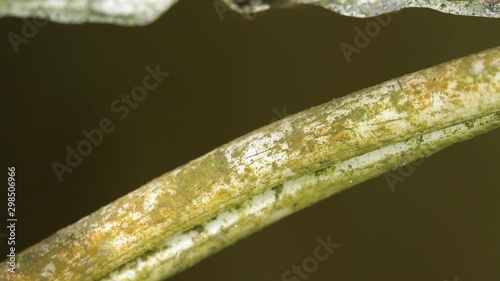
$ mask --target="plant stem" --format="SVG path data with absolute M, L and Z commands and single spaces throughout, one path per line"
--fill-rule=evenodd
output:
M 500 126 L 500 48 L 496 48 L 382 83 L 288 117 L 239 138 L 189 163 L 159 177 L 24 251 L 18 255 L 17 274 L 8 274 L 6 261 L 0 267 L 0 279 L 5 280 L 133 280 L 160 280 L 194 264 L 201 259 L 277 220 L 328 196 L 394 168 Z

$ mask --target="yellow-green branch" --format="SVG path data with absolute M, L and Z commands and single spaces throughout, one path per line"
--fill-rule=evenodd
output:
M 293 115 L 241 137 L 187 164 L 161 176 L 24 251 L 18 255 L 17 274 L 8 273 L 6 262 L 2 263 L 0 270 L 0 280 L 160 280 L 194 264 L 201 259 L 277 220 L 332 194 L 399 166 L 500 126 L 500 47 L 395 79 Z

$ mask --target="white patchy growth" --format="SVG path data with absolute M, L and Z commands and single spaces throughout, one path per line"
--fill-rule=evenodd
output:
M 209 234 L 213 235 L 220 231 L 222 228 L 227 227 L 233 224 L 239 219 L 240 215 L 237 211 L 236 211 L 232 209 L 224 212 L 219 215 L 213 220 L 205 224 L 204 227 L 207 231 Z
M 289 168 L 285 168 L 283 171 L 283 175 L 286 177 L 292 176 L 296 174 Z
M 310 183 L 312 179 L 309 177 L 304 176 L 297 179 L 286 181 L 283 185 L 283 189 L 281 195 L 280 193 L 280 197 L 285 196 L 294 196 L 299 192 L 300 192 L 303 186 Z
M 135 236 L 129 237 L 127 236 L 122 233 L 120 233 L 114 237 L 112 238 L 114 239 L 110 239 L 109 243 L 114 249 L 119 250 L 119 248 L 124 246 L 125 244 L 133 242 L 133 241 L 137 239 L 133 239 L 134 237 Z
M 132 220 L 139 220 L 142 216 L 143 218 L 144 214 L 139 212 L 133 212 L 129 214 L 131 215 L 130 216 Z
M 477 76 L 481 74 L 484 70 L 485 69 L 484 60 L 479 60 L 475 62 L 474 62 L 469 70 L 469 73 L 475 76 Z
M 232 144 L 226 148 L 225 157 L 231 167 L 232 165 L 239 174 L 243 174 L 247 168 L 250 168 L 261 173 L 266 173 L 270 171 L 273 163 L 280 165 L 287 162 L 288 156 L 287 150 L 289 149 L 287 142 L 283 142 L 287 133 L 291 132 L 291 126 L 286 123 L 282 123 L 280 128 L 274 132 L 268 133 L 259 132 L 251 135 L 237 144 Z M 233 154 L 237 151 L 241 151 L 243 152 L 241 156 L 233 159 Z
M 157 186 L 158 183 L 153 183 L 153 185 L 151 187 L 151 192 L 147 194 L 145 199 L 144 200 L 143 208 L 147 214 L 148 213 L 151 212 L 156 204 L 158 200 L 157 201 L 158 196 L 162 194 L 162 191 L 161 186 Z
M 45 278 L 49 278 L 55 273 L 56 269 L 56 267 L 53 262 L 48 263 L 43 269 L 41 273 L 41 276 Z
M 275 192 L 272 190 L 266 190 L 265 192 L 256 196 L 255 196 L 250 200 L 246 201 L 242 206 L 246 208 L 245 209 L 244 213 L 247 215 L 254 215 L 259 212 L 266 207 L 272 204 L 275 200 Z
M 26 1 L 6 0 L 4 5 L 0 0 L 0 16 L 7 15 L 23 17 L 32 16 L 47 18 L 53 21 L 68 23 L 97 22 L 111 23 L 123 25 L 130 25 L 147 24 L 153 21 L 172 6 L 178 0 L 32 0 Z

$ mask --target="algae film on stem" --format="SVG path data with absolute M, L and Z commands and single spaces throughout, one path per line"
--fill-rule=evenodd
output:
M 252 22 L 234 13 L 222 24 L 213 10 L 201 9 L 190 15 L 185 12 L 194 7 L 211 7 L 211 3 L 167 0 L 123 1 L 108 0 L 88 1 L 0 0 L 0 16 L 38 17 L 61 23 L 107 23 L 88 26 L 55 24 L 46 27 L 47 35 L 25 34 L 16 43 L 21 55 L 10 52 L 8 80 L 15 91 L 5 97 L 6 119 L 16 116 L 22 121 L 5 129 L 19 138 L 6 138 L 12 163 L 23 158 L 19 175 L 25 174 L 23 185 L 36 187 L 18 198 L 36 197 L 33 209 L 44 220 L 64 209 L 61 221 L 66 227 L 16 255 L 16 275 L 9 275 L 7 262 L 0 264 L 0 280 L 24 281 L 40 279 L 74 281 L 101 280 L 164 280 L 277 221 L 342 191 L 383 174 L 391 190 L 399 189 L 388 201 L 416 195 L 417 188 L 403 190 L 399 185 L 414 173 L 416 163 L 452 145 L 494 130 L 500 126 L 500 48 L 492 49 L 409 74 L 417 66 L 436 64 L 439 46 L 443 57 L 452 51 L 467 53 L 469 49 L 458 50 L 458 45 L 439 38 L 448 26 L 425 31 L 421 21 L 388 30 L 378 40 L 398 34 L 426 36 L 436 41 L 426 62 L 406 48 L 425 49 L 428 42 L 411 41 L 408 45 L 379 45 L 392 47 L 367 63 L 353 57 L 368 45 L 351 45 L 346 57 L 355 63 L 347 65 L 339 52 L 336 34 L 350 20 L 325 10 L 358 17 L 370 17 L 411 7 L 428 7 L 449 13 L 498 18 L 498 1 L 326 1 L 303 0 L 289 1 L 225 0 L 224 8 L 255 16 Z M 29 170 L 24 168 L 43 162 L 56 149 L 70 143 L 89 143 L 72 139 L 72 132 L 83 132 L 75 124 L 95 124 L 101 106 L 109 111 L 110 104 L 125 105 L 122 100 L 106 93 L 108 87 L 120 92 L 122 81 L 129 81 L 134 64 L 156 58 L 171 62 L 176 73 L 168 87 L 180 87 L 194 92 L 167 98 L 166 92 L 158 91 L 157 101 L 123 108 L 117 118 L 124 121 L 132 108 L 139 108 L 124 128 L 101 144 L 101 150 L 86 161 L 68 180 L 56 187 L 39 167 Z M 244 123 L 230 114 L 232 109 L 257 120 L 269 115 L 252 115 L 261 104 L 267 113 L 272 104 L 282 104 L 269 98 L 269 93 L 290 94 L 329 102 L 289 115 L 285 106 L 282 112 L 272 110 L 279 120 L 250 132 L 260 123 Z M 370 232 L 374 210 L 380 214 L 391 211 L 370 196 L 365 196 L 374 207 L 361 210 L 366 219 L 363 231 L 348 218 L 337 230 L 350 229 L 349 239 L 383 240 L 393 233 L 378 227 Z M 304 279 L 321 267 L 326 255 L 314 254 L 319 245 L 313 245 L 313 256 L 296 258 L 301 270 L 288 263 L 277 273 L 284 279 Z M 424 199 L 431 200 L 461 192 L 468 197 L 479 188 L 448 189 L 433 183 Z M 434 211 L 419 212 L 428 206 L 417 199 L 411 207 L 416 217 L 431 221 L 427 226 L 443 225 Z M 358 20 L 367 24 L 355 30 L 354 43 L 360 30 L 373 39 L 386 21 Z M 68 226 L 69 211 L 78 204 L 86 208 L 78 211 L 89 215 Z M 344 96 L 345 86 L 376 83 L 367 81 L 387 81 Z M 409 234 L 417 221 L 403 216 L 394 226 L 410 222 L 400 233 Z M 333 252 L 333 238 L 315 233 L 312 237 L 322 237 L 323 250 Z M 110 25 L 146 25 L 153 22 L 171 7 L 176 7 L 153 25 L 138 28 L 124 28 Z M 249 132 L 225 144 L 223 133 Z M 345 244 L 338 253 L 356 253 L 356 243 Z M 380 61 L 391 71 L 383 75 L 372 61 Z M 94 130 L 94 146 L 100 145 L 104 134 Z M 228 107 L 222 102 L 234 103 L 234 98 L 243 99 L 239 107 Z M 466 26 L 489 26 L 469 18 Z M 352 200 L 339 216 L 355 210 Z M 278 242 L 296 238 L 285 233 L 278 236 Z M 60 31 L 72 40 L 53 40 Z M 202 156 L 186 163 L 187 152 Z M 137 182 L 147 182 L 129 194 L 123 190 L 136 188 Z M 409 68 L 399 69 L 400 61 L 409 62 Z M 107 134 L 113 123 L 98 129 Z M 457 28 L 459 37 L 471 30 Z M 302 12 L 320 16 L 299 18 Z M 300 9 L 298 5 L 315 5 L 320 7 Z M 269 8 L 283 9 L 258 15 Z M 454 17 L 433 13 L 436 18 L 442 16 L 447 20 Z M 402 17 L 412 18 L 412 11 L 407 11 Z M 277 18 L 280 26 L 267 24 Z M 109 193 L 114 186 L 123 193 Z M 31 60 L 40 52 L 39 63 Z M 39 79 L 26 79 L 35 72 Z M 444 37 L 455 40 L 452 31 Z M 216 148 L 204 155 L 206 147 Z M 32 44 L 23 43 L 31 35 Z M 257 68 L 244 69 L 243 63 Z M 52 192 L 44 195 L 38 188 Z M 187 115 L 194 120 L 188 126 Z M 327 211 L 316 215 L 322 219 Z M 370 194 L 365 188 L 359 194 Z M 214 44 L 201 44 L 208 39 Z M 226 48 L 237 43 L 239 48 Z
M 499 116 L 500 99 L 498 95 L 500 84 L 498 73 L 500 50 L 497 48 L 385 82 L 290 116 L 243 136 L 207 154 L 157 178 L 19 254 L 19 271 L 22 276 L 37 276 L 42 273 L 56 279 L 79 280 L 83 271 L 87 279 L 119 280 L 160 280 L 188 267 L 206 257 L 278 220 L 340 191 L 412 161 L 441 150 L 452 144 L 492 130 L 500 125 Z

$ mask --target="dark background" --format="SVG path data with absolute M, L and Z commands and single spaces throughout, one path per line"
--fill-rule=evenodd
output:
M 2 55 L 0 80 L 2 181 L 6 182 L 7 166 L 15 165 L 17 173 L 17 246 L 20 251 L 152 179 L 237 137 L 267 124 L 280 115 L 294 113 L 369 86 L 446 61 L 500 45 L 500 20 L 453 16 L 425 9 L 410 9 L 393 16 L 391 22 L 348 64 L 338 46 L 342 42 L 353 44 L 356 26 L 362 28 L 372 19 L 349 18 L 312 6 L 279 9 L 259 14 L 253 21 L 228 11 L 221 22 L 210 1 L 182 0 L 152 25 L 132 28 L 98 24 L 72 25 L 49 23 L 15 53 L 6 35 L 10 32 L 21 34 L 23 20 L 14 18 L 0 19 L 0 50 Z M 376 178 L 291 216 L 244 240 L 171 279 L 176 280 L 281 280 L 282 273 L 312 254 L 318 237 L 330 236 L 342 246 L 310 276 L 309 280 L 438 281 L 457 280 L 500 280 L 500 247 L 499 130 L 457 145 L 427 159 L 392 192 L 383 176 Z M 60 183 L 51 167 L 53 161 L 64 162 L 66 145 L 73 147 L 84 138 L 81 131 L 97 128 L 100 119 L 111 118 L 117 127 Z M 111 102 L 141 83 L 146 65 L 158 65 L 172 74 L 122 121 L 110 109 Z M 6 240 L 1 238 L 0 253 L 6 255 Z M 2 196 L 6 199 L 6 183 Z

